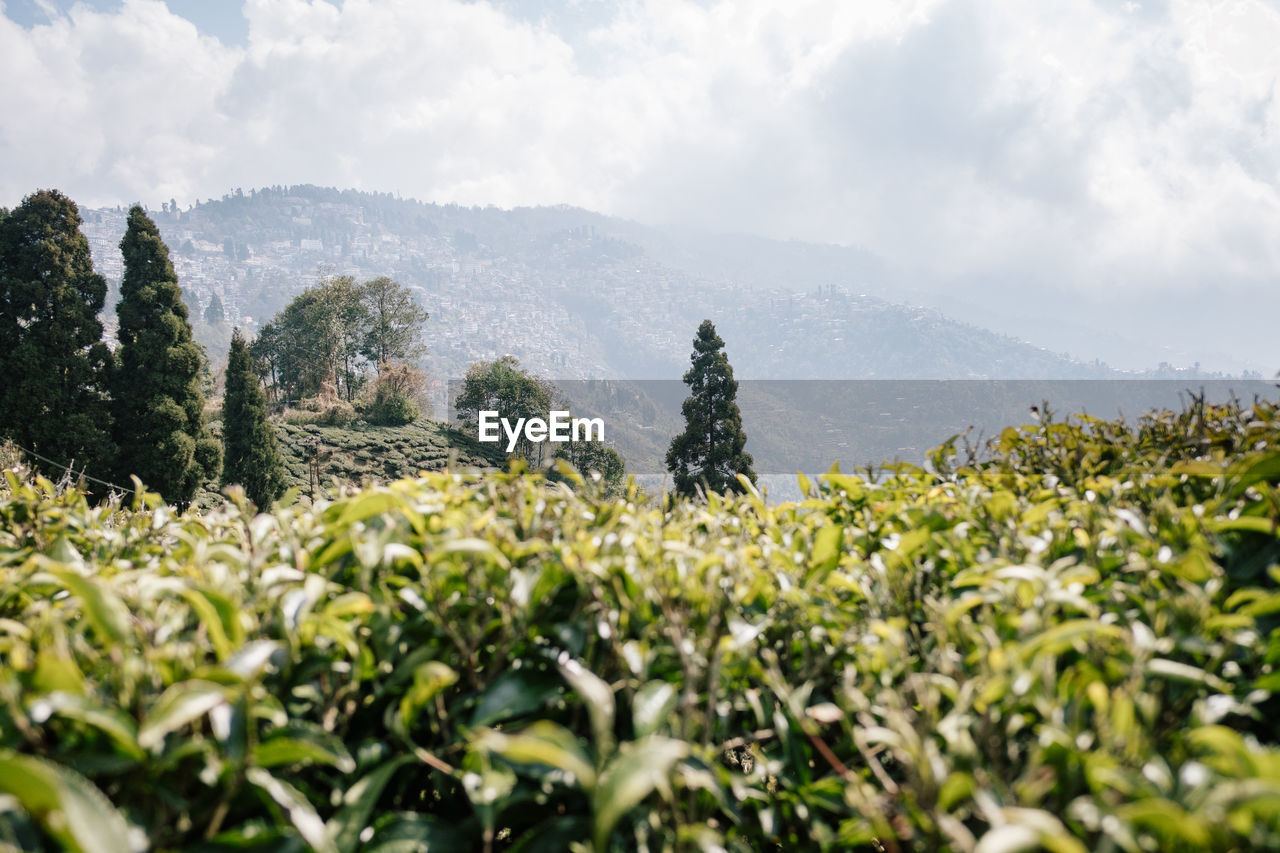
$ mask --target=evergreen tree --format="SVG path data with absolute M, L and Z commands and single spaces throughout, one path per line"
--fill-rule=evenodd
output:
M 222 481 L 224 485 L 237 483 L 243 486 L 248 497 L 260 507 L 266 508 L 283 493 L 285 486 L 283 466 L 276 444 L 273 428 L 267 419 L 266 401 L 246 345 L 238 330 L 233 333 L 226 373 L 222 415 L 223 423 L 224 459 Z
M 214 326 L 221 324 L 225 319 L 225 310 L 222 301 L 215 292 L 211 297 L 210 301 L 205 310 L 204 317 L 205 323 L 209 325 Z
M 124 260 L 120 302 L 117 307 L 119 343 L 112 393 L 119 476 L 134 474 L 168 501 L 182 506 L 188 503 L 202 480 L 216 478 L 220 462 L 220 446 L 203 424 L 204 395 L 201 386 L 202 351 L 195 342 L 169 253 L 154 223 L 139 205 L 129 211 L 127 229 L 120 245 Z
M 0 433 L 32 451 L 102 478 L 112 457 L 106 392 L 113 355 L 102 340 L 102 327 L 98 317 L 108 292 L 105 280 L 94 272 L 88 241 L 80 230 L 81 220 L 76 204 L 56 190 L 42 190 L 27 196 L 17 208 L 0 217 Z M 57 477 L 62 471 L 53 467 L 45 472 Z
M 675 492 L 691 497 L 700 489 L 723 493 L 739 491 L 738 474 L 744 475 L 754 484 L 757 476 L 752 469 L 752 457 L 744 451 L 747 438 L 742 429 L 741 416 L 735 400 L 737 388 L 732 369 L 723 350 L 724 344 L 710 320 L 703 320 L 693 344 L 691 367 L 682 378 L 693 393 L 681 404 L 686 423 L 685 430 L 673 439 L 666 457 L 667 468 L 674 476 Z

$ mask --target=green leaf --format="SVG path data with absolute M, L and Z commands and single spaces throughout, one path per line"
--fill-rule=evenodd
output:
M 258 744 L 253 752 L 254 763 L 259 766 L 269 768 L 284 765 L 311 764 L 323 764 L 331 766 L 344 773 L 351 773 L 355 768 L 355 763 L 340 742 L 322 744 L 316 741 L 292 737 L 272 737 Z
M 438 694 L 458 681 L 459 676 L 452 668 L 438 661 L 429 661 L 415 667 L 413 674 L 413 683 L 401 699 L 399 710 L 402 722 L 408 727 L 416 713 Z
M 836 524 L 829 524 L 816 531 L 810 557 L 810 570 L 806 577 L 806 582 L 815 579 L 821 582 L 838 564 L 842 545 L 843 527 Z
M 174 684 L 165 691 L 150 710 L 138 735 L 138 744 L 145 749 L 152 750 L 161 746 L 166 735 L 203 716 L 216 707 L 227 701 L 227 688 L 215 682 L 197 679 L 192 679 Z
M 1250 532 L 1273 536 L 1280 535 L 1280 527 L 1271 519 L 1254 516 L 1242 516 L 1234 519 L 1215 519 L 1207 524 L 1210 530 L 1217 532 L 1237 531 L 1242 532 Z
M 1235 498 L 1248 488 L 1260 482 L 1273 482 L 1280 481 L 1280 452 L 1273 451 L 1260 456 L 1246 457 L 1230 467 L 1228 496 Z
M 399 812 L 378 819 L 372 839 L 368 843 L 360 847 L 361 853 L 416 853 L 475 849 L 479 846 L 474 830 L 468 832 L 466 826 L 458 826 L 436 816 L 411 812 Z
M 122 752 L 135 759 L 142 760 L 146 753 L 139 744 L 136 724 L 132 718 L 117 709 L 96 705 L 83 696 L 60 692 L 56 692 L 42 698 L 32 705 L 29 713 L 40 723 L 44 717 L 54 715 L 77 721 L 98 729 L 108 736 Z
M 674 685 L 659 679 L 647 683 L 638 690 L 633 701 L 632 716 L 634 732 L 637 739 L 653 734 L 669 717 L 678 699 L 678 693 Z
M 266 770 L 259 767 L 250 767 L 245 772 L 245 780 L 260 788 L 285 811 L 294 827 L 305 842 L 318 853 L 340 853 L 327 831 L 326 826 L 312 806 L 297 789 L 275 777 Z
M 601 775 L 593 797 L 594 817 L 593 835 L 596 852 L 608 850 L 608 840 L 619 819 L 656 790 L 666 797 L 670 796 L 669 779 L 673 765 L 688 754 L 688 746 L 682 742 L 658 736 L 650 737 L 625 744 Z
M 1143 826 L 1170 840 L 1175 840 L 1190 845 L 1192 849 L 1208 849 L 1210 840 L 1208 829 L 1194 816 L 1189 814 L 1178 804 L 1163 798 L 1149 798 L 1120 805 L 1114 814 L 1123 821 Z
M 77 694 L 84 693 L 85 677 L 73 657 L 52 648 L 43 648 L 36 654 L 33 681 L 37 690 L 43 693 L 63 692 Z
M 102 585 L 72 569 L 64 568 L 49 568 L 50 573 L 56 576 L 66 588 L 80 599 L 87 619 L 103 641 L 122 646 L 129 637 L 130 613 L 121 600 Z
M 1188 460 L 1176 464 L 1170 467 L 1169 473 L 1175 476 L 1184 475 L 1201 478 L 1215 478 L 1221 476 L 1224 472 L 1222 467 L 1214 463 L 1201 460 Z
M 228 628 L 238 627 L 237 614 L 233 611 L 229 614 L 223 612 L 230 602 L 224 597 L 203 589 L 185 588 L 181 591 L 182 597 L 188 602 L 205 628 L 219 660 L 225 660 L 231 653 L 239 639 L 231 637 Z
M 353 853 L 359 848 L 361 835 L 367 827 L 369 820 L 384 789 L 396 771 L 415 760 L 409 756 L 401 756 L 383 763 L 363 777 L 343 794 L 339 811 L 328 821 L 326 832 L 334 839 L 334 843 L 340 853 Z
M 490 730 L 483 733 L 477 741 L 476 746 L 501 756 L 512 762 L 528 764 L 542 764 L 562 770 L 570 775 L 584 788 L 589 791 L 595 787 L 596 773 L 590 758 L 572 733 L 558 724 L 548 721 L 537 721 L 519 732 L 511 735 Z
M 383 514 L 393 509 L 403 507 L 403 498 L 397 494 L 386 490 L 371 490 L 363 493 L 345 505 L 337 521 L 338 526 L 349 526 L 354 523 L 364 521 L 374 516 Z
M 525 668 L 518 670 L 510 670 L 498 677 L 482 695 L 473 712 L 470 725 L 474 727 L 481 727 L 526 715 L 544 706 L 561 694 L 561 685 L 558 679 L 546 671 Z
M 592 727 L 594 749 L 598 764 L 602 764 L 614 750 L 614 723 L 616 712 L 615 698 L 609 685 L 574 660 L 568 659 L 561 662 L 559 666 L 561 673 L 586 704 Z
M 38 821 L 43 827 L 64 849 L 78 853 L 133 853 L 128 834 L 128 823 L 96 786 L 80 775 L 68 769 L 39 758 L 0 750 L 0 790 L 16 798 L 26 812 Z
M 1126 634 L 1120 627 L 1087 619 L 1074 619 L 1062 622 L 1043 632 L 1024 644 L 1022 652 L 1025 660 L 1030 660 L 1038 654 L 1058 655 L 1070 648 L 1078 641 L 1101 639 L 1120 639 Z
M 496 564 L 504 568 L 510 568 L 510 563 L 506 556 L 499 551 L 493 543 L 482 539 L 474 538 L 461 538 L 448 541 L 435 550 L 440 554 L 468 554 L 486 557 Z
M 1146 670 L 1149 675 L 1161 677 L 1166 679 L 1191 683 L 1205 684 L 1220 692 L 1231 693 L 1231 686 L 1220 678 L 1199 668 L 1181 662 L 1159 658 L 1154 658 L 1146 662 Z
M 273 640 L 260 639 L 249 642 L 237 650 L 226 663 L 226 669 L 246 681 L 256 679 L 266 667 L 270 661 L 271 657 L 283 648 L 282 644 Z
M 584 841 L 589 835 L 591 827 L 589 821 L 585 817 L 571 815 L 550 819 L 542 822 L 521 836 L 509 853 L 563 853 L 571 848 L 574 843 Z

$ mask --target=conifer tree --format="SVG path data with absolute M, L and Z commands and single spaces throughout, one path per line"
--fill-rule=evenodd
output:
M 202 354 L 195 341 L 169 253 L 154 223 L 139 205 L 129 211 L 127 229 L 120 245 L 124 260 L 121 299 L 117 307 L 119 347 L 111 394 L 120 477 L 134 474 L 168 501 L 182 506 L 189 502 L 202 480 L 216 478 L 220 462 L 220 445 L 203 424 L 204 395 L 201 388 Z
M 242 484 L 248 497 L 257 505 L 264 508 L 280 497 L 285 487 L 283 465 L 278 451 L 272 426 L 268 421 L 265 397 L 246 344 L 237 329 L 233 334 L 226 373 L 222 415 L 223 419 L 224 458 L 222 479 L 223 485 Z
M 212 326 L 218 325 L 224 322 L 225 318 L 225 310 L 222 301 L 215 292 L 211 297 L 210 301 L 205 310 L 204 317 L 205 323 Z
M 102 339 L 102 327 L 98 317 L 108 292 L 105 280 L 94 272 L 88 241 L 80 230 L 81 220 L 76 204 L 56 190 L 42 190 L 27 196 L 17 208 L 0 217 L 0 434 L 60 465 L 69 465 L 102 479 L 112 458 L 106 390 L 113 356 Z M 56 478 L 63 470 L 53 466 L 45 471 Z
M 744 451 L 747 438 L 742 428 L 741 416 L 736 401 L 737 383 L 723 348 L 724 344 L 710 320 L 703 320 L 694 339 L 690 368 L 682 377 L 693 393 L 681 404 L 686 423 L 685 430 L 673 439 L 666 457 L 667 468 L 673 474 L 675 490 L 679 495 L 694 496 L 699 489 L 721 493 L 740 490 L 739 473 L 755 484 L 756 475 L 752 468 L 752 457 Z

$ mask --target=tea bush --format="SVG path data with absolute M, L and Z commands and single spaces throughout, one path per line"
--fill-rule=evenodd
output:
M 155 498 L 91 507 L 79 493 L 11 472 L 0 500 L 0 845 L 26 850 L 595 850 L 1238 850 L 1280 847 L 1279 673 L 1280 425 L 1271 404 L 1157 414 L 1132 427 L 1087 418 L 1006 430 L 978 462 L 944 444 L 925 469 L 899 464 L 868 480 L 834 471 L 803 487 L 805 500 L 773 506 L 757 494 L 672 503 L 666 513 L 627 494 L 615 500 L 524 474 L 440 473 L 257 515 L 237 496 L 217 512 L 177 516 Z

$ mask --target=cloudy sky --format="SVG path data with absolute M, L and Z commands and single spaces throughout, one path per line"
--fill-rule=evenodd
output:
M 859 246 L 881 257 L 918 300 L 1081 356 L 1145 362 L 1203 360 L 1206 366 L 1280 370 L 1280 98 L 1280 4 L 1275 0 L 1096 0 L 570 0 L 466 2 L 459 0 L 5 0 L 0 3 L 0 205 L 11 205 L 36 187 L 58 187 L 85 205 L 206 199 L 236 188 L 300 182 L 388 191 L 432 201 L 504 206 L 567 203 L 639 220 Z

